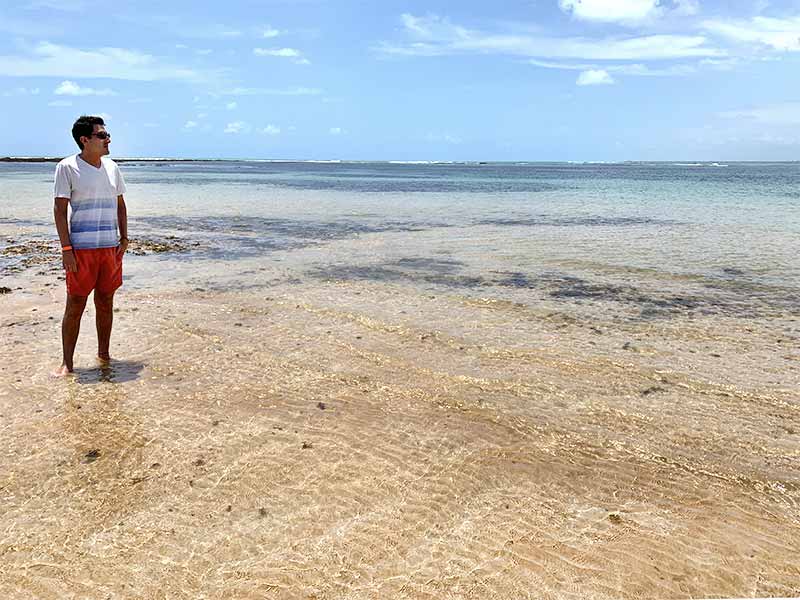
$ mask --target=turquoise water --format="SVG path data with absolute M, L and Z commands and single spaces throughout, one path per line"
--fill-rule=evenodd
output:
M 131 286 L 164 285 L 170 282 L 268 285 L 252 273 L 260 269 L 274 278 L 351 278 L 401 281 L 410 285 L 457 287 L 515 299 L 545 282 L 562 282 L 547 292 L 567 298 L 603 297 L 603 288 L 628 298 L 619 289 L 666 286 L 701 278 L 707 288 L 722 282 L 728 295 L 756 293 L 775 310 L 795 311 L 800 283 L 800 163 L 743 163 L 688 165 L 669 163 L 585 164 L 427 164 L 230 162 L 125 162 L 121 167 L 129 185 L 127 197 L 131 236 L 161 241 L 169 236 L 189 243 L 183 252 L 129 259 Z M 52 239 L 52 164 L 3 163 L 0 172 L 0 246 L 18 238 Z

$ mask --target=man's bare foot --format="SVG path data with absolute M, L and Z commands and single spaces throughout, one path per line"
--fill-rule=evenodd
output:
M 62 365 L 56 369 L 51 373 L 51 377 L 56 378 L 62 378 L 74 374 L 73 369 L 69 368 L 65 365 Z
M 111 355 L 106 354 L 102 355 L 98 354 L 97 359 L 98 362 L 102 365 L 108 365 L 112 360 L 110 356 Z

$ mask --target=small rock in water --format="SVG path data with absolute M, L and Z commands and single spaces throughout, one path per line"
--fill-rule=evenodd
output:
M 302 449 L 309 449 L 313 448 L 313 445 L 311 443 L 307 442 L 303 442 L 302 445 Z
M 641 395 L 646 396 L 655 393 L 659 392 L 666 391 L 664 388 L 657 386 L 653 386 L 646 389 L 641 392 Z
M 326 408 L 326 406 L 324 402 L 319 402 L 318 401 L 317 406 L 320 410 L 325 410 Z
M 8 294 L 12 292 L 11 288 L 3 286 L 4 287 L 0 287 L 0 294 Z
M 263 508 L 259 508 L 259 515 L 260 517 L 264 517 L 267 516 L 267 511 L 266 509 L 262 507 Z
M 101 453 L 98 449 L 93 449 L 86 453 L 83 460 L 84 463 L 89 463 L 93 462 L 99 458 Z
M 609 522 L 610 521 L 615 524 L 621 524 L 623 520 L 621 516 L 617 513 L 612 513 L 608 515 Z

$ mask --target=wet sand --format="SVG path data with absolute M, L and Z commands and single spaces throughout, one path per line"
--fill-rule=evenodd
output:
M 622 318 L 611 307 L 628 288 L 578 284 L 525 303 L 482 295 L 479 284 L 438 285 L 451 274 L 446 262 L 408 260 L 402 265 L 439 286 L 434 292 L 406 280 L 333 269 L 302 281 L 289 279 L 238 291 L 199 289 L 126 289 L 119 294 L 110 368 L 94 365 L 93 309 L 85 315 L 73 379 L 57 382 L 47 377 L 59 358 L 59 330 L 64 291 L 55 271 L 28 270 L 7 278 L 9 293 L 0 295 L 0 424 L 3 442 L 0 465 L 0 598 L 503 598 L 602 599 L 800 596 L 800 401 L 798 397 L 800 321 L 789 310 L 695 312 L 688 318 L 677 307 L 668 318 Z M 649 277 L 668 296 L 671 283 Z M 601 265 L 582 265 L 601 274 Z

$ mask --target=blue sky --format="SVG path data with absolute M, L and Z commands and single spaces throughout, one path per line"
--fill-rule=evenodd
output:
M 441 160 L 800 160 L 800 0 L 561 0 L 428 2 L 291 0 L 233 0 L 217 3 L 135 1 L 102 4 L 81 0 L 7 0 L 0 5 L 0 155 L 65 155 L 76 150 L 68 131 L 78 114 L 104 114 L 113 137 L 112 155 L 239 158 Z

